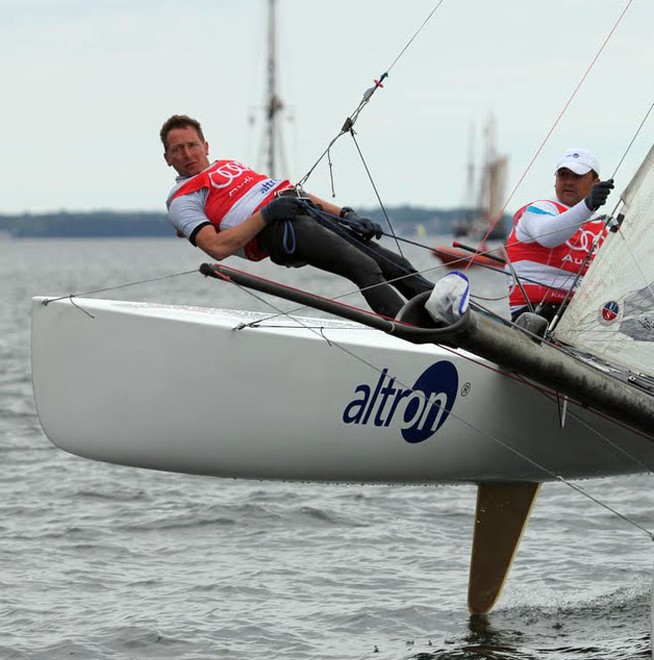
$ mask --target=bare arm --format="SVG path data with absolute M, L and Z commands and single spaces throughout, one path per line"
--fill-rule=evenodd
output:
M 222 231 L 217 231 L 213 225 L 206 225 L 199 230 L 195 238 L 196 245 L 214 259 L 221 260 L 235 253 L 244 246 L 262 230 L 265 225 L 261 212 L 257 212 L 238 225 Z

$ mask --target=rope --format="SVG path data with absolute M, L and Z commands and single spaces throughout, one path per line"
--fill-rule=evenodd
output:
M 344 238 L 349 242 L 355 242 L 361 251 L 373 255 L 376 260 L 382 259 L 385 262 L 403 270 L 407 274 L 387 281 L 386 282 L 391 284 L 416 275 L 416 272 L 407 269 L 394 262 L 382 253 L 371 250 L 368 245 L 369 241 L 360 238 L 356 228 L 358 223 L 349 222 L 347 218 L 339 218 L 325 211 L 308 201 L 302 199 L 301 201 L 304 208 L 307 213 L 321 224 Z M 360 289 L 361 290 L 367 290 L 383 284 L 383 283 Z M 398 240 L 393 232 L 392 236 Z M 390 234 L 383 234 L 387 236 Z
M 510 276 L 505 269 L 501 267 L 497 267 L 487 264 L 475 262 L 473 258 L 462 256 L 449 262 L 449 265 L 462 264 L 463 270 L 467 270 L 474 262 L 477 267 L 493 272 Z M 438 251 L 431 246 L 408 239 L 395 234 L 390 234 L 383 232 L 384 236 L 391 238 L 395 240 L 428 250 L 438 255 Z M 523 276 L 518 283 L 518 278 L 514 274 L 514 279 L 520 287 L 520 282 L 539 284 L 552 290 L 557 290 L 556 288 L 547 285 L 532 278 Z M 471 251 L 476 255 L 483 256 L 487 256 L 492 259 L 493 257 L 492 253 L 498 249 L 494 247 L 487 249 L 476 248 Z M 436 266 L 432 268 L 427 268 L 417 271 L 420 274 L 429 273 L 435 270 L 439 270 L 441 266 Z M 513 273 L 512 266 L 507 259 L 506 264 Z M 396 280 L 387 280 L 391 283 Z
M 98 293 L 126 288 L 132 286 L 168 279 L 191 274 L 196 274 L 198 270 L 194 269 L 195 270 L 181 272 L 138 281 L 134 281 L 118 285 L 91 290 L 48 299 L 43 301 L 44 305 L 57 301 L 65 299 L 71 299 L 71 303 L 73 297 L 80 297 Z
M 378 89 L 383 87 L 383 82 L 397 63 L 443 3 L 445 0 L 438 0 L 435 6 L 420 26 L 395 58 L 387 70 L 380 75 L 378 79 L 373 80 L 374 84 L 364 92 L 361 100 L 356 108 L 346 119 L 338 134 L 330 141 L 327 147 L 308 171 L 298 182 L 296 185 L 301 188 L 311 175 L 322 160 L 327 156 L 329 162 L 330 178 L 332 189 L 332 195 L 334 195 L 333 174 L 333 169 L 330 156 L 330 152 L 332 147 L 338 139 L 348 132 L 353 133 L 353 127 L 357 120 L 363 108 L 367 105 L 374 94 Z
M 386 72 L 390 72 L 391 70 L 403 55 L 418 35 L 424 28 L 434 14 L 440 7 L 445 0 L 439 0 L 439 1 L 423 22 L 421 26 L 419 27 L 411 38 L 397 56 L 388 68 Z
M 654 108 L 654 102 L 652 102 L 631 140 L 628 145 L 620 160 L 616 166 L 612 175 L 611 178 L 615 178 L 617 172 L 621 166 L 628 153 L 631 149 L 636 139 L 640 133 L 650 114 Z M 615 214 L 615 208 L 614 211 Z
M 560 477 L 559 480 L 560 481 L 574 490 L 580 493 L 587 498 L 629 524 L 642 531 L 654 542 L 654 533 L 650 531 L 627 515 L 621 513 L 614 508 L 590 494 L 583 488 Z
M 399 241 L 385 207 L 383 203 L 376 184 L 373 178 L 370 170 L 357 141 L 354 132 L 352 132 L 352 137 L 358 153 L 371 185 L 387 224 L 391 232 L 392 237 L 396 244 L 398 251 L 403 258 L 404 256 Z

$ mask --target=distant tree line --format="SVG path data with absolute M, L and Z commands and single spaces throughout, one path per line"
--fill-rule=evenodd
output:
M 8 232 L 12 237 L 20 238 L 41 237 L 45 238 L 54 237 L 99 237 L 174 236 L 174 232 L 164 213 L 156 212 L 124 212 L 108 211 L 74 212 L 61 211 L 41 214 L 0 215 L 0 230 Z
M 73 212 L 61 211 L 41 214 L 0 215 L 0 230 L 16 238 L 59 237 L 78 238 L 175 236 L 174 230 L 168 221 L 165 213 L 159 212 L 105 211 Z M 466 212 L 462 209 L 445 210 L 407 206 L 390 207 L 386 211 L 396 231 L 403 234 L 424 233 L 428 235 L 440 235 L 452 233 L 453 228 Z M 358 214 L 367 216 L 386 227 L 384 215 L 380 209 L 361 209 Z

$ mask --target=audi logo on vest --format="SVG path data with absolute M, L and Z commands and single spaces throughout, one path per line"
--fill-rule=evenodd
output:
M 219 189 L 228 187 L 243 174 L 252 172 L 252 170 L 243 164 L 236 161 L 229 161 L 216 167 L 210 172 L 209 176 L 212 186 Z
M 564 244 L 570 248 L 570 252 L 561 260 L 564 263 L 570 262 L 576 265 L 582 265 L 586 260 L 589 252 L 592 257 L 596 254 L 599 248 L 599 244 L 598 235 L 601 236 L 606 233 L 603 230 L 604 221 L 591 221 L 589 224 L 593 227 L 590 229 L 581 227 L 575 235 Z
M 356 398 L 349 402 L 344 409 L 342 419 L 347 424 L 373 425 L 379 427 L 387 427 L 394 423 L 400 425 L 402 437 L 406 442 L 417 443 L 425 441 L 440 429 L 448 417 L 453 407 L 458 391 L 458 374 L 455 366 L 449 361 L 439 361 L 426 369 L 417 379 L 412 388 L 406 389 L 396 386 L 396 377 L 388 378 L 388 368 L 383 369 L 375 385 L 363 383 L 355 387 Z

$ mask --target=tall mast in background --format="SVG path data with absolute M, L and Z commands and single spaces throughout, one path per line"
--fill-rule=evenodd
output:
M 283 147 L 281 139 L 280 112 L 285 107 L 278 95 L 277 90 L 276 34 L 276 0 L 268 0 L 268 54 L 267 71 L 268 75 L 267 84 L 266 119 L 265 142 L 265 154 L 267 174 L 272 177 L 278 176 L 279 161 L 283 159 L 282 152 Z
M 474 127 L 471 127 L 470 152 L 467 168 L 466 197 L 462 206 L 462 217 L 455 223 L 454 232 L 457 237 L 465 237 L 470 240 L 481 239 L 490 231 L 489 240 L 500 240 L 506 238 L 506 229 L 500 221 L 490 230 L 499 218 L 504 201 L 504 192 L 508 169 L 508 158 L 504 155 L 498 154 L 496 146 L 496 123 L 493 115 L 489 116 L 483 129 L 483 137 L 484 151 L 481 164 L 475 168 L 473 144 L 474 140 Z
M 483 195 L 482 214 L 481 220 L 484 226 L 489 227 L 497 220 L 502 210 L 508 167 L 508 157 L 498 154 L 496 146 L 496 123 L 494 117 L 489 116 L 485 130 L 485 137 L 486 151 L 482 184 Z

